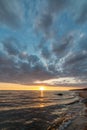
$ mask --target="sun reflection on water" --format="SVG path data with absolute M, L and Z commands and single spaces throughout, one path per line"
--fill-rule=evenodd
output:
M 44 104 L 40 104 L 40 108 L 44 107 Z
M 40 92 L 40 107 L 44 107 L 43 100 L 44 102 L 44 97 L 43 99 L 44 95 L 44 91 L 42 89 Z
M 40 96 L 43 97 L 44 97 L 44 93 L 42 89 L 40 92 Z

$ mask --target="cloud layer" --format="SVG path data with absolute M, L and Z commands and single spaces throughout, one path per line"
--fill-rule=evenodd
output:
M 78 86 L 83 85 L 87 85 L 87 42 L 87 1 L 85 0 L 81 1 L 77 0 L 74 3 L 73 0 L 48 0 L 42 1 L 38 0 L 34 1 L 26 0 L 0 0 L 0 29 L 1 27 L 0 34 L 0 82 L 11 82 L 25 84 L 43 83 L 51 85 L 76 85 Z
M 23 10 L 22 6 L 22 2 L 21 4 L 20 0 L 19 1 L 15 0 L 16 1 L 12 0 L 8 1 L 10 0 L 0 0 L 0 22 L 7 25 L 7 26 L 18 27 L 19 27 L 22 22 L 24 21 L 23 18 L 23 13 L 24 15 L 22 8 Z

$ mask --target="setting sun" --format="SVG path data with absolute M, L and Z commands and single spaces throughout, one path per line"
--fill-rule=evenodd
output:
M 43 87 L 38 88 L 42 91 L 46 89 Z

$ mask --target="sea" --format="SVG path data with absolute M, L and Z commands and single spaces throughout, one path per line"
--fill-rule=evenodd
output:
M 75 116 L 77 112 L 75 112 L 80 110 L 78 109 L 82 109 L 77 105 L 79 102 L 79 98 L 77 93 L 73 91 L 0 91 L 0 130 L 51 130 L 51 126 L 60 119 L 65 116 L 72 118 L 73 112 Z M 71 117 L 70 115 L 71 113 Z M 61 130 L 61 128 L 59 129 Z

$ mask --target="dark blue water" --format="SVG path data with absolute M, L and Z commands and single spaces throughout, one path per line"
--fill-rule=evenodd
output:
M 49 125 L 54 121 L 61 117 L 69 109 L 69 104 L 78 100 L 78 95 L 77 97 L 76 93 L 67 91 L 66 92 L 50 91 L 0 91 L 0 130 L 17 130 L 46 130 Z M 62 93 L 64 95 L 60 96 L 58 95 L 58 93 Z

